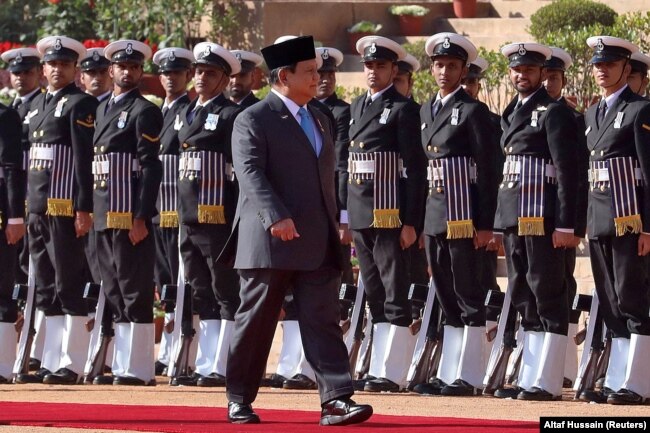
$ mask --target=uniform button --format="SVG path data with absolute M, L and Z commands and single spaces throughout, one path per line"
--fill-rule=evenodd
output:
M 191 182 L 192 181 L 194 180 L 194 176 L 193 175 L 189 175 L 188 178 Z
M 190 146 L 186 143 L 183 143 L 182 147 L 184 148 L 188 148 Z
M 431 145 L 428 145 L 427 148 L 428 151 L 431 151 L 432 147 Z
M 94 152 L 97 153 L 99 148 L 97 147 L 99 146 L 94 146 Z
M 102 188 L 106 186 L 106 181 L 102 180 L 100 185 L 101 185 Z
M 596 151 L 595 153 L 595 150 L 592 150 L 591 153 L 591 155 L 595 155 Z
M 93 189 L 97 189 L 97 184 L 95 183 L 93 183 Z
M 513 188 L 514 186 L 514 182 L 509 182 L 508 185 L 509 188 Z
M 33 132 L 33 137 L 37 137 L 38 136 L 38 132 L 36 131 Z
M 601 191 L 605 191 L 606 187 L 605 185 L 601 185 L 600 188 Z
M 502 189 L 504 188 L 505 184 L 503 183 L 501 183 L 499 187 Z
M 362 184 L 362 180 L 361 179 L 358 179 L 356 180 L 357 184 L 360 184 L 358 185 Z
M 438 149 L 439 150 L 437 146 L 433 146 L 435 147 L 433 149 L 434 153 L 438 153 Z
M 511 153 L 512 153 L 513 149 L 513 148 L 511 145 L 508 149 L 508 152 Z
M 42 129 L 39 134 L 41 138 L 42 137 L 44 136 L 44 132 Z
M 605 155 L 604 154 L 604 150 L 601 150 L 600 153 L 601 156 Z
M 100 149 L 101 152 L 103 153 L 105 150 L 105 146 L 101 146 Z
M 353 139 L 350 143 L 350 147 L 353 147 L 354 145 L 354 141 Z
M 436 189 L 437 193 L 441 193 L 443 192 L 443 188 L 441 187 L 437 187 Z
M 364 144 L 362 141 L 360 144 L 359 142 L 359 147 L 362 148 L 364 148 Z

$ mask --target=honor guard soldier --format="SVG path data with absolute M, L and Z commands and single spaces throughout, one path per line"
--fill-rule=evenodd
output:
M 88 48 L 86 57 L 80 61 L 80 66 L 81 74 L 80 79 L 85 88 L 85 92 L 95 97 L 101 103 L 110 96 L 113 85 L 109 72 L 110 61 L 105 57 L 103 48 Z
M 490 129 L 490 114 L 487 106 L 468 95 L 461 87 L 461 81 L 471 63 L 477 56 L 477 49 L 466 37 L 452 33 L 440 33 L 430 37 L 425 44 L 426 53 L 432 60 L 431 72 L 440 89 L 436 96 L 424 103 L 420 112 L 422 144 L 428 158 L 429 195 L 427 199 L 424 229 L 427 257 L 436 288 L 436 293 L 445 316 L 444 336 L 441 360 L 437 375 L 441 395 L 468 396 L 480 394 L 485 367 L 485 293 L 478 281 L 478 249 L 484 249 L 492 237 L 497 188 L 497 179 L 495 158 L 496 138 Z
M 216 261 L 230 234 L 236 206 L 237 194 L 232 167 L 231 138 L 234 120 L 242 108 L 227 99 L 223 93 L 229 82 L 229 77 L 240 72 L 240 63 L 235 55 L 216 43 L 203 42 L 196 45 L 193 52 L 196 59 L 194 80 L 198 97 L 183 110 L 179 117 L 181 124 L 178 134 L 180 149 L 178 192 L 179 196 L 179 214 L 181 226 L 180 247 L 187 281 L 193 289 L 194 304 L 200 319 L 196 368 L 194 376 L 177 378 L 179 385 L 224 386 L 228 351 L 234 323 L 235 312 L 239 306 L 239 279 L 235 270 Z
M 11 105 L 19 114 L 22 125 L 21 147 L 23 152 L 22 162 L 23 174 L 26 177 L 29 161 L 29 124 L 27 116 L 30 111 L 31 103 L 36 96 L 42 92 L 40 85 L 43 71 L 41 61 L 41 55 L 36 48 L 24 47 L 5 51 L 0 58 L 7 64 L 7 70 L 9 71 L 11 84 L 17 95 Z M 44 327 L 45 323 L 43 310 L 44 306 L 49 304 L 48 300 L 41 298 L 42 304 L 37 305 L 35 325 L 36 333 L 32 346 L 30 358 L 30 369 L 34 370 L 39 368 L 42 355 L 44 339 Z M 18 241 L 17 267 L 15 277 L 17 283 L 26 284 L 28 275 L 29 247 L 27 234 Z
M 409 254 L 407 249 L 417 240 L 416 227 L 423 220 L 426 168 L 426 156 L 419 145 L 419 117 L 417 104 L 400 94 L 392 84 L 398 69 L 397 62 L 406 58 L 406 53 L 400 45 L 389 39 L 377 36 L 369 36 L 358 40 L 356 47 L 361 56 L 369 89 L 367 93 L 354 100 L 351 107 L 350 136 L 348 171 L 343 174 L 343 181 L 348 182 L 347 205 L 349 220 L 373 323 L 372 353 L 367 381 L 355 384 L 367 391 L 398 391 L 404 387 L 415 341 L 409 329 L 412 319 L 410 303 L 408 299 L 409 282 Z
M 90 336 L 86 329 L 87 307 L 83 294 L 86 281 L 83 274 L 85 262 L 83 236 L 91 229 L 92 193 L 92 138 L 97 100 L 83 93 L 74 83 L 78 59 L 85 56 L 86 50 L 80 42 L 64 36 L 50 36 L 38 41 L 37 46 L 44 62 L 43 70 L 48 83 L 47 93 L 42 93 L 33 100 L 28 115 L 29 119 L 30 157 L 28 175 L 28 225 L 30 252 L 35 268 L 36 295 L 37 305 L 48 305 L 44 309 L 46 318 L 44 351 L 41 368 L 35 375 L 18 374 L 17 383 L 42 382 L 52 384 L 76 384 L 82 376 Z
M 0 162 L 0 384 L 10 383 L 16 355 L 16 342 L 18 337 L 15 324 L 18 318 L 18 311 L 16 302 L 12 297 L 16 269 L 15 265 L 18 252 L 18 243 L 25 233 L 25 200 L 26 180 L 23 171 L 22 160 L 23 156 L 21 147 L 20 118 L 15 110 L 0 104 Z
M 178 279 L 179 259 L 178 237 L 179 233 L 178 214 L 178 194 L 177 189 L 179 149 L 178 132 L 182 125 L 181 116 L 182 110 L 191 102 L 187 92 L 187 87 L 192 78 L 193 53 L 185 48 L 169 47 L 158 50 L 153 57 L 153 61 L 158 67 L 160 81 L 166 94 L 162 108 L 163 118 L 163 125 L 160 135 L 160 143 L 159 158 L 162 162 L 163 174 L 158 195 L 157 206 L 158 215 L 153 218 L 153 232 L 156 249 L 156 260 L 154 268 L 154 280 L 159 290 L 166 284 L 176 284 Z M 160 375 L 169 364 L 172 351 L 172 337 L 165 327 L 160 344 L 156 364 L 156 374 Z M 165 326 L 174 321 L 173 307 L 165 305 Z
M 109 72 L 114 83 L 114 89 L 110 98 L 99 105 L 96 130 L 94 137 L 94 227 L 96 231 L 97 249 L 104 292 L 113 314 L 115 325 L 115 354 L 112 365 L 113 385 L 154 385 L 154 331 L 152 307 L 154 298 L 153 275 L 155 251 L 151 220 L 156 213 L 155 203 L 162 175 L 162 167 L 158 156 L 160 143 L 159 136 L 163 122 L 160 109 L 142 97 L 137 87 L 142 76 L 142 64 L 152 56 L 148 45 L 132 40 L 119 40 L 105 47 L 105 57 L 111 61 Z
M 631 67 L 631 71 L 628 77 L 628 85 L 633 91 L 639 95 L 647 98 L 647 89 L 649 82 L 648 73 L 648 69 L 650 65 L 650 57 L 639 51 L 637 51 L 632 54 L 630 62 Z
M 239 60 L 241 67 L 240 72 L 231 76 L 228 88 L 228 92 L 231 101 L 245 108 L 259 102 L 259 99 L 253 94 L 252 90 L 254 83 L 254 76 L 256 68 L 261 66 L 263 59 L 260 55 L 248 51 L 240 50 L 231 50 L 231 53 Z
M 588 198 L 588 180 L 586 174 L 588 170 L 589 158 L 586 144 L 584 115 L 573 109 L 562 93 L 567 81 L 565 75 L 566 71 L 572 64 L 572 58 L 565 50 L 555 47 L 550 47 L 552 51 L 551 58 L 544 63 L 545 78 L 544 85 L 550 97 L 568 106 L 575 119 L 577 128 L 577 153 L 579 165 L 576 169 L 579 181 L 576 204 L 576 223 L 573 242 L 567 246 L 565 253 L 565 282 L 569 305 L 572 305 L 577 289 L 577 283 L 574 276 L 576 260 L 576 249 L 586 234 L 587 204 Z M 580 311 L 570 310 L 568 334 L 564 372 L 564 387 L 571 387 L 576 378 L 578 371 L 578 361 L 577 346 L 574 339 L 578 329 L 578 324 L 580 317 Z
M 564 282 L 564 249 L 573 244 L 576 222 L 577 174 L 577 126 L 569 108 L 550 97 L 543 87 L 543 64 L 551 55 L 551 49 L 535 43 L 514 43 L 502 47 L 501 52 L 509 60 L 509 77 L 518 94 L 503 112 L 501 144 L 506 157 L 498 198 L 495 227 L 504 232 L 504 244 L 508 274 L 508 290 L 512 290 L 512 303 L 522 317 L 524 336 L 523 354 L 516 387 L 498 389 L 494 396 L 501 398 L 511 397 L 523 400 L 561 400 L 569 313 L 568 299 Z
M 421 66 L 418 60 L 414 56 L 407 52 L 405 59 L 398 61 L 398 71 L 393 81 L 393 84 L 398 92 L 404 96 L 412 99 L 413 78 L 413 74 L 419 70 Z
M 334 129 L 325 115 L 309 103 L 317 93 L 318 69 L 312 36 L 304 36 L 278 42 L 261 50 L 270 71 L 271 91 L 264 100 L 243 111 L 236 120 L 233 135 L 233 159 L 241 187 L 235 224 L 239 239 L 231 238 L 220 260 L 229 259 L 236 241 L 235 265 L 241 277 L 241 305 L 236 315 L 235 329 L 230 349 L 227 374 L 228 420 L 232 423 L 260 423 L 251 405 L 257 395 L 283 299 L 288 288 L 292 288 L 305 354 L 317 378 L 321 405 L 321 425 L 351 424 L 366 421 L 372 414 L 371 406 L 357 404 L 352 400 L 353 390 L 346 347 L 341 338 L 337 292 L 341 271 L 340 248 L 336 217 Z
M 594 51 L 591 60 L 593 77 L 603 93 L 600 102 L 591 106 L 585 114 L 587 144 L 590 155 L 590 185 L 588 218 L 587 222 L 591 262 L 601 311 L 607 327 L 612 333 L 611 353 L 603 387 L 599 394 L 583 393 L 583 399 L 614 404 L 640 404 L 650 397 L 650 383 L 647 372 L 647 361 L 650 357 L 650 300 L 648 282 L 648 269 L 646 256 L 650 250 L 650 188 L 647 183 L 650 178 L 650 156 L 648 145 L 650 141 L 650 104 L 626 84 L 631 70 L 630 56 L 639 49 L 629 41 L 609 36 L 595 36 L 587 39 L 587 43 Z
M 478 268 L 478 278 L 481 289 L 486 294 L 489 290 L 501 291 L 497 281 L 497 257 L 499 249 L 502 248 L 502 238 L 501 233 L 494 233 L 493 238 L 484 249 L 478 249 L 476 252 L 478 256 L 477 264 Z M 485 59 L 477 56 L 476 59 L 469 64 L 467 73 L 461 81 L 461 85 L 467 94 L 478 101 L 481 88 L 481 80 L 489 65 Z M 496 138 L 494 141 L 495 147 L 494 152 L 497 171 L 498 185 L 501 181 L 501 175 L 505 158 L 500 146 L 501 128 L 501 116 L 490 111 L 490 119 L 492 127 L 492 132 Z M 501 310 L 491 311 L 492 307 L 486 306 L 486 332 L 490 333 L 492 329 L 496 326 L 496 318 Z M 488 360 L 492 345 L 489 340 L 486 346 L 486 360 Z

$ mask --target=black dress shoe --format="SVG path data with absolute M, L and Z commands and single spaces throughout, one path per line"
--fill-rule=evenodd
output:
M 230 423 L 241 424 L 259 424 L 260 420 L 259 416 L 254 412 L 250 404 L 243 404 L 232 402 L 228 402 L 228 420 Z
M 517 396 L 517 400 L 536 401 L 558 401 L 562 399 L 562 395 L 554 395 L 543 389 L 538 387 L 533 387 L 529 390 L 522 390 Z
M 579 397 L 579 400 L 588 402 L 603 403 L 607 403 L 607 399 L 610 394 L 614 393 L 614 391 L 607 387 L 605 387 L 598 391 L 592 390 L 586 390 L 582 391 Z
M 92 385 L 112 385 L 114 381 L 114 377 L 111 375 L 98 375 L 100 376 L 96 376 L 92 381 Z
M 472 385 L 465 381 L 461 379 L 456 379 L 453 383 L 448 385 L 444 387 L 440 390 L 440 394 L 444 396 L 473 396 L 482 395 L 482 389 L 473 387 Z
M 504 388 L 500 388 L 496 390 L 493 396 L 497 398 L 505 399 L 509 398 L 513 399 L 517 399 L 518 395 L 523 389 L 520 387 L 514 386 L 516 387 Z
M 43 384 L 66 385 L 73 385 L 78 383 L 80 379 L 79 375 L 71 370 L 67 368 L 61 368 L 55 372 L 45 375 L 43 379 Z
M 572 388 L 573 386 L 573 382 L 571 379 L 564 377 L 563 382 L 563 388 Z
M 11 382 L 8 379 L 2 376 L 0 376 L 0 384 L 8 384 Z
M 412 389 L 413 392 L 423 395 L 440 395 L 442 388 L 448 385 L 439 378 L 434 378 L 431 382 L 427 383 L 422 383 L 415 385 Z
M 16 383 L 23 384 L 39 383 L 43 383 L 43 378 L 52 372 L 49 370 L 44 368 L 40 368 L 39 370 L 32 374 L 27 374 L 21 373 L 16 376 Z
M 322 405 L 320 425 L 324 426 L 333 425 L 338 425 L 340 426 L 359 423 L 363 422 L 370 418 L 373 413 L 373 408 L 369 405 L 356 404 L 353 400 L 347 398 L 345 399 L 338 399 L 329 401 Z
M 607 398 L 607 403 L 614 405 L 639 405 L 643 404 L 645 399 L 640 395 L 633 391 L 623 388 L 615 392 L 610 394 Z
M 113 385 L 137 386 L 155 386 L 155 380 L 147 382 L 141 379 L 135 377 L 119 376 L 113 376 Z
M 167 369 L 167 365 L 159 361 L 156 361 L 155 364 L 155 375 L 158 376 L 163 375 L 165 370 Z
M 377 377 L 370 375 L 366 374 L 362 379 L 354 380 L 353 381 L 353 387 L 355 391 L 363 391 L 366 383 L 371 380 L 377 379 L 375 378 Z
M 197 373 L 193 373 L 192 375 L 188 376 L 183 376 L 173 377 L 171 381 L 170 380 L 170 385 L 175 386 L 196 386 L 199 379 L 203 377 L 203 376 Z
M 212 373 L 207 376 L 202 376 L 197 379 L 196 385 L 200 387 L 221 387 L 226 385 L 226 378 L 223 376 L 216 373 Z
M 366 382 L 364 387 L 364 391 L 369 392 L 399 392 L 400 388 L 398 384 L 386 378 L 378 378 Z
M 288 379 L 287 378 L 281 375 L 274 373 L 269 377 L 267 379 L 266 377 L 261 380 L 260 385 L 262 387 L 282 388 L 284 381 Z
M 29 371 L 36 371 L 40 369 L 41 365 L 41 361 L 37 359 L 33 358 L 30 358 L 29 360 L 28 367 Z
M 317 389 L 317 385 L 315 381 L 311 380 L 310 378 L 305 375 L 301 374 L 296 374 L 291 378 L 284 381 L 283 386 L 284 390 L 285 389 L 312 390 Z

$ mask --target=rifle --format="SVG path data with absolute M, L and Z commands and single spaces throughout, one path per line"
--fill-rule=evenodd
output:
M 408 373 L 407 376 L 407 389 L 411 390 L 417 385 L 421 383 L 426 383 L 430 377 L 434 375 L 438 364 L 442 342 L 440 330 L 441 316 L 440 304 L 436 296 L 436 290 L 433 278 L 431 278 L 429 285 L 412 284 L 409 291 L 409 298 L 414 305 L 422 305 L 421 324 Z
M 359 354 L 364 336 L 365 297 L 366 297 L 361 278 L 359 278 L 359 282 L 360 288 L 350 284 L 342 284 L 339 293 L 339 300 L 352 306 L 352 311 L 349 315 L 350 330 L 347 335 L 345 342 L 348 349 L 351 374 L 354 375 L 355 368 L 358 360 Z
M 112 325 L 112 314 L 101 284 L 92 283 L 88 282 L 85 287 L 83 297 L 89 300 L 96 300 L 97 304 L 95 318 L 95 324 L 92 331 L 94 335 L 92 340 L 96 342 L 95 347 L 90 348 L 89 356 L 84 369 L 84 383 L 88 384 L 92 383 L 95 378 L 104 374 L 104 368 L 106 364 L 107 353 L 110 342 L 114 335 L 114 331 Z
M 24 305 L 23 310 L 23 318 L 24 318 L 19 341 L 18 354 L 13 369 L 14 375 L 29 373 L 29 363 L 31 350 L 36 333 L 34 325 L 35 317 L 35 268 L 30 254 L 28 268 L 28 283 L 26 286 L 21 284 L 15 284 L 12 299 L 18 301 L 23 301 Z
M 516 337 L 516 326 L 517 313 L 511 303 L 511 290 L 505 293 L 495 290 L 490 290 L 486 297 L 485 305 L 490 307 L 501 308 L 501 313 L 499 317 L 498 326 L 486 372 L 483 382 L 484 386 L 483 394 L 493 395 L 496 390 L 503 387 L 507 380 L 506 376 L 509 362 L 512 353 L 517 346 Z M 510 373 L 510 379 L 514 375 Z
M 593 390 L 595 387 L 595 383 L 599 376 L 599 361 L 601 360 L 603 352 L 603 327 L 602 318 L 598 307 L 599 303 L 597 294 L 594 289 L 592 296 L 586 295 L 577 295 L 574 299 L 573 310 L 589 311 L 589 321 L 586 333 L 585 344 L 585 348 L 589 345 L 589 351 L 583 350 L 582 356 L 573 390 L 575 391 L 574 395 L 574 399 L 579 399 L 580 395 L 586 390 Z

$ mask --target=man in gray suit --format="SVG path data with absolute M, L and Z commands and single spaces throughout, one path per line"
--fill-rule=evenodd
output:
M 260 423 L 251 406 L 256 397 L 271 345 L 281 305 L 288 287 L 292 287 L 306 357 L 314 370 L 322 404 L 320 425 L 341 425 L 362 422 L 372 416 L 372 406 L 355 404 L 350 398 L 353 393 L 346 348 L 338 324 L 339 310 L 337 292 L 341 270 L 340 250 L 336 218 L 335 155 L 331 125 L 323 114 L 306 106 L 316 93 L 318 75 L 312 36 L 287 40 L 261 49 L 269 69 L 272 90 L 265 100 L 244 111 L 236 118 L 232 140 L 234 169 L 240 182 L 240 193 L 235 225 L 239 235 L 235 264 L 241 278 L 241 304 L 236 314 L 227 367 L 228 420 L 233 423 Z

